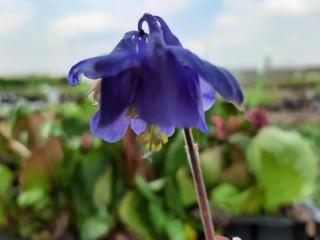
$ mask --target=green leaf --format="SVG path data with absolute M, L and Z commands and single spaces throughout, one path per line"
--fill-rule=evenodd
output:
M 237 188 L 232 185 L 226 183 L 222 183 L 213 189 L 211 193 L 210 199 L 210 203 L 212 207 L 220 209 L 228 213 L 237 214 L 241 213 L 242 199 L 239 198 L 240 194 L 240 192 Z
M 107 216 L 94 216 L 86 219 L 80 226 L 80 234 L 82 239 L 89 240 L 94 240 L 99 239 L 108 232 L 111 228 L 113 224 L 113 222 L 110 216 L 106 215 Z
M 159 237 L 163 235 L 165 231 L 165 227 L 167 222 L 167 217 L 165 212 L 163 208 L 160 204 L 153 203 L 149 203 L 148 206 L 149 214 L 151 217 L 152 215 L 151 220 L 158 236 Z
M 170 240 L 186 240 L 185 235 L 183 223 L 179 220 L 177 219 L 173 219 L 168 221 L 167 222 L 166 227 L 167 233 L 169 237 Z
M 103 161 L 106 157 L 102 151 L 92 151 L 87 154 L 88 155 L 82 156 L 80 154 L 81 162 L 81 177 L 83 180 L 84 186 L 83 184 L 83 189 L 86 193 L 91 194 L 92 194 L 97 177 L 103 174 L 103 170 L 105 169 L 105 161 Z
M 65 118 L 70 117 L 80 118 L 83 114 L 83 111 L 80 105 L 76 103 L 73 102 L 69 102 L 62 105 L 61 106 L 62 108 L 60 109 L 63 114 L 63 115 Z
M 11 184 L 13 180 L 13 174 L 12 172 L 7 166 L 0 164 L 0 196 L 4 196 L 8 195 L 8 191 L 10 191 Z
M 215 103 L 214 107 L 209 110 L 206 115 L 208 116 L 216 115 L 220 116 L 225 119 L 226 119 L 231 115 L 236 115 L 239 113 L 239 109 L 232 103 L 224 101 L 221 99 L 217 99 Z
M 6 222 L 6 215 L 4 210 L 4 206 L 3 208 L 2 204 L 0 204 L 0 226 L 4 225 Z
M 258 183 L 262 188 L 264 192 L 264 206 L 267 211 L 274 211 L 283 204 L 287 204 L 294 203 L 307 197 L 311 194 L 314 189 L 315 182 L 318 170 L 316 154 L 305 139 L 296 132 L 282 130 L 275 127 L 268 127 L 261 130 L 258 134 L 252 141 L 249 146 L 246 153 L 248 164 Z
M 162 190 L 164 188 L 166 179 L 164 178 L 161 178 L 154 180 L 148 183 L 148 184 L 152 190 L 156 192 Z
M 6 208 L 11 204 L 12 190 L 11 186 L 13 179 L 13 174 L 12 172 L 7 166 L 0 164 L 0 226 L 4 224 L 6 221 Z
M 153 191 L 149 183 L 144 180 L 141 176 L 136 176 L 134 180 L 135 184 L 137 187 L 137 188 L 142 195 L 151 202 L 159 202 L 160 200 Z
M 238 146 L 244 151 L 247 147 L 250 142 L 250 136 L 246 134 L 240 133 L 236 133 L 232 135 L 228 139 L 230 143 Z
M 15 106 L 12 110 L 11 117 L 12 129 L 14 129 L 20 120 L 27 116 L 31 111 L 28 105 L 25 101 L 20 100 Z
M 182 131 L 179 131 L 175 138 L 171 141 L 165 158 L 165 170 L 167 174 L 172 175 L 176 173 L 176 171 L 181 167 L 179 166 L 187 165 L 187 156 L 185 150 L 185 145 L 184 136 Z
M 193 128 L 192 130 L 192 134 L 194 138 L 194 142 L 197 144 L 199 149 L 204 149 L 209 147 L 210 142 L 207 134 L 205 134 L 196 128 Z M 211 125 L 209 125 L 210 130 L 212 130 L 212 132 L 215 128 L 215 126 Z
M 20 194 L 18 198 L 18 205 L 23 208 L 26 207 L 35 207 L 36 209 L 40 209 L 47 205 L 50 201 L 49 197 L 46 190 L 42 188 L 33 188 L 26 190 L 21 193 Z
M 211 193 L 210 199 L 210 203 L 212 207 L 220 209 L 227 213 L 234 214 L 254 214 L 258 213 L 261 209 L 263 201 L 263 194 L 262 190 L 258 187 L 254 186 L 242 192 L 232 185 L 227 183 L 222 183 L 213 189 Z
M 94 186 L 93 199 L 96 206 L 96 207 L 100 208 L 101 207 L 105 207 L 109 205 L 112 199 L 112 170 L 113 169 L 109 168 L 105 170 L 105 172 L 100 176 L 99 176 Z
M 184 231 L 186 239 L 187 240 L 197 240 L 198 238 L 198 234 L 196 230 L 192 225 L 188 224 L 184 224 Z
M 21 220 L 25 224 L 21 224 L 19 227 L 19 235 L 20 235 L 26 239 L 30 239 L 31 236 L 37 234 L 35 233 L 39 233 L 43 228 L 43 225 L 38 221 L 35 219 L 35 217 L 30 214 L 29 216 L 20 216 L 20 222 Z M 24 219 L 22 220 L 21 219 L 22 217 Z
M 189 207 L 196 203 L 197 201 L 196 193 L 195 190 L 193 182 L 192 177 L 184 168 L 180 168 L 177 173 L 176 178 L 177 184 L 178 186 L 181 199 L 181 201 L 184 207 Z
M 145 240 L 153 240 L 152 234 L 149 230 L 148 222 L 145 218 L 142 213 L 144 212 L 141 205 L 142 204 L 142 200 L 138 193 L 130 191 L 126 193 L 126 194 L 121 201 L 119 205 L 119 215 L 121 222 L 125 225 L 133 232 Z
M 201 153 L 200 156 L 200 160 L 201 168 L 205 184 L 207 188 L 211 188 L 218 180 L 222 172 L 223 165 L 223 161 L 222 157 L 221 148 L 217 147 L 213 147 L 215 148 L 208 149 Z
M 165 189 L 165 197 L 167 206 L 169 207 L 172 212 L 183 218 L 186 214 L 182 204 L 181 197 L 179 193 L 179 189 L 173 178 L 174 177 L 168 177 L 166 182 Z
M 242 205 L 242 212 L 245 214 L 255 214 L 259 213 L 262 209 L 263 203 L 263 198 L 264 194 L 261 188 L 257 186 L 253 186 L 242 193 L 242 195 L 245 195 L 245 199 Z

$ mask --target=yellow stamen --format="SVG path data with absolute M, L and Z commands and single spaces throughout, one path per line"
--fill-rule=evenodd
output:
M 161 131 L 159 127 L 155 125 L 148 125 L 148 126 L 144 132 L 137 137 L 137 141 L 144 146 L 145 149 L 149 151 L 156 152 L 161 150 L 162 146 L 168 142 L 168 137 L 162 132 Z

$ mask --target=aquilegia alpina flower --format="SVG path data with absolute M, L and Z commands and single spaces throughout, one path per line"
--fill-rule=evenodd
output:
M 208 63 L 183 47 L 178 39 L 171 31 L 162 18 L 145 13 L 138 23 L 138 31 L 128 31 L 110 54 L 81 61 L 72 67 L 68 76 L 68 80 L 71 85 L 79 85 L 81 75 L 94 79 L 100 79 L 93 89 L 91 94 L 99 106 L 99 110 L 92 118 L 90 124 L 91 131 L 96 137 L 101 138 L 108 142 L 116 142 L 122 138 L 130 125 L 141 141 L 147 144 L 147 148 L 151 150 L 157 150 L 167 141 L 167 137 L 172 135 L 176 127 L 181 128 L 195 127 L 203 132 L 207 132 L 207 126 L 205 121 L 204 112 L 212 106 L 216 97 L 215 92 L 217 92 L 225 99 L 240 105 L 243 100 L 243 94 L 235 78 L 226 70 Z M 149 33 L 145 32 L 142 28 L 144 21 L 148 25 Z

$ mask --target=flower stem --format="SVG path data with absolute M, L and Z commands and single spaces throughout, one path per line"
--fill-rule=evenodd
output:
M 208 240 L 215 240 L 214 233 L 214 227 L 212 219 L 211 212 L 209 206 L 205 187 L 200 166 L 199 156 L 197 146 L 194 142 L 191 130 L 190 128 L 184 129 L 184 133 L 186 144 L 186 148 L 189 162 L 196 190 L 199 207 L 201 219 L 204 227 L 205 239 Z

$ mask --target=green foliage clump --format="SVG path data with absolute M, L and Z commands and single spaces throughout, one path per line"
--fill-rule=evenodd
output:
M 149 240 L 167 239 L 176 240 L 193 240 L 201 238 L 202 227 L 198 215 L 196 195 L 186 155 L 183 132 L 178 130 L 161 152 L 145 157 L 134 140 L 126 136 L 125 143 L 108 144 L 98 139 L 94 139 L 89 132 L 88 122 L 95 109 L 90 102 L 81 98 L 74 98 L 78 101 L 47 105 L 46 109 L 36 111 L 26 103 L 21 102 L 15 106 L 7 121 L 0 122 L 0 228 L 29 239 L 70 239 L 94 240 L 103 239 L 114 239 L 116 234 L 129 239 L 139 238 Z M 255 214 L 276 212 L 281 206 L 302 200 L 313 192 L 315 179 L 317 175 L 317 158 L 309 144 L 314 144 L 319 152 L 319 128 L 305 125 L 299 128 L 304 137 L 295 132 L 286 131 L 273 127 L 254 129 L 252 125 L 234 105 L 218 100 L 213 108 L 206 114 L 209 130 L 207 135 L 193 129 L 194 136 L 200 150 L 200 162 L 212 209 L 217 208 L 228 214 Z M 83 96 L 88 89 L 86 84 L 78 90 L 69 88 L 63 89 L 69 96 L 77 93 Z M 213 114 L 220 116 L 223 122 L 221 129 L 211 123 Z M 223 133 L 220 138 L 215 134 L 218 130 Z M 261 95 L 254 103 L 254 106 L 261 101 Z M 319 193 L 315 198 L 320 202 Z
M 269 127 L 261 130 L 255 138 L 254 137 L 247 150 L 247 158 L 248 164 L 257 181 L 257 184 L 263 189 L 264 195 L 263 205 L 266 210 L 273 211 L 277 209 L 280 205 L 285 204 L 293 203 L 308 196 L 312 193 L 317 175 L 317 158 L 313 150 L 306 140 L 301 135 L 296 132 L 282 130 L 274 127 Z

